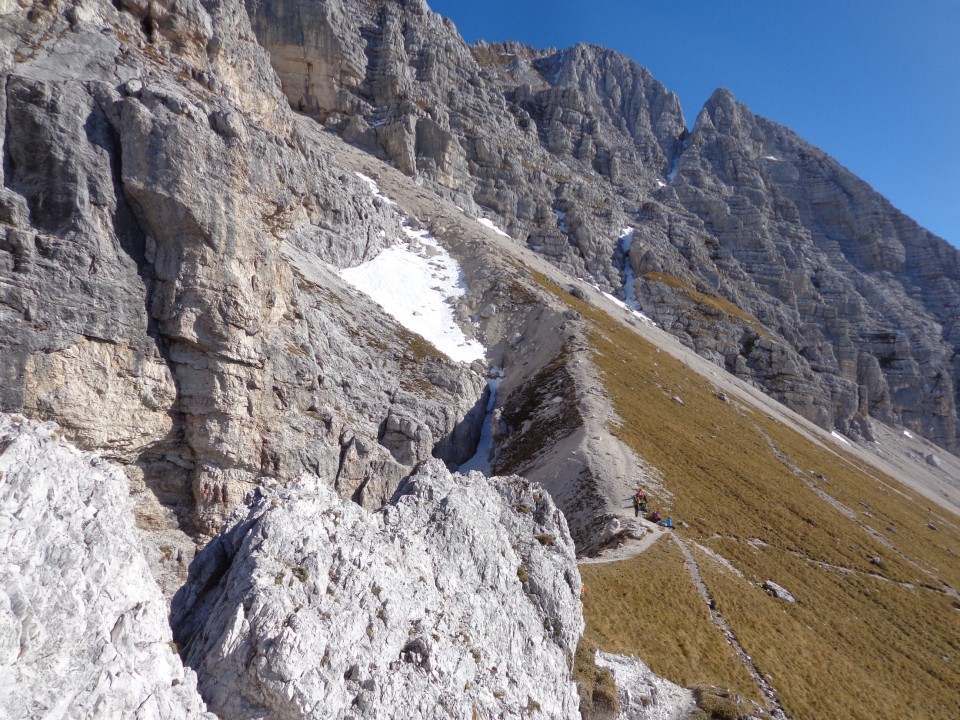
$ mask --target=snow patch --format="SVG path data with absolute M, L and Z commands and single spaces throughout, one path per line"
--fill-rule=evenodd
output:
M 656 322 L 639 310 L 629 307 L 625 302 L 614 296 L 608 293 L 601 291 L 601 294 L 616 306 L 628 312 L 633 316 L 648 324 L 653 327 L 658 327 Z
M 464 294 L 467 288 L 459 265 L 428 231 L 413 230 L 405 219 L 403 229 L 407 239 L 385 249 L 373 259 L 355 267 L 342 270 L 339 274 L 348 283 L 373 299 L 390 315 L 406 328 L 425 338 L 439 350 L 455 361 L 470 362 L 484 357 L 486 349 L 479 341 L 467 339 L 455 320 L 452 307 L 453 301 Z
M 779 158 L 776 157 L 771 155 L 764 155 L 762 159 L 773 161 L 778 161 L 779 163 Z
M 847 445 L 851 445 L 851 442 L 841 434 L 836 431 L 832 431 L 831 434 L 833 437 L 839 440 L 843 443 Z
M 490 220 L 486 218 L 476 218 L 479 223 L 492 230 L 499 235 L 504 236 L 502 237 L 510 238 L 511 236 L 496 225 Z
M 487 381 L 489 390 L 489 397 L 485 408 L 486 414 L 482 425 L 480 439 L 475 454 L 458 468 L 459 473 L 464 474 L 470 471 L 478 471 L 487 476 L 491 476 L 490 455 L 493 447 L 492 426 L 491 428 L 492 412 L 495 405 L 498 389 L 504 378 L 504 371 L 499 368 L 490 368 Z
M 910 439 L 912 439 L 915 437 L 907 430 L 903 430 L 903 435 Z
M 397 204 L 381 192 L 377 183 L 371 178 L 359 172 L 355 172 L 355 175 L 368 185 L 372 195 L 390 205 L 395 205 Z
M 635 279 L 630 259 L 630 253 L 636 229 L 627 227 L 622 230 L 619 240 L 620 248 L 624 255 L 623 270 L 625 278 L 624 282 L 623 291 L 626 305 L 632 310 L 638 310 L 638 305 L 634 290 L 634 283 Z

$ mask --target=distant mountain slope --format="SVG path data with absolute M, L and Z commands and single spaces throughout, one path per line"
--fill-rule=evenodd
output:
M 632 60 L 603 48 L 581 45 L 562 51 L 540 51 L 515 43 L 467 47 L 451 23 L 430 12 L 423 1 L 323 0 L 304 13 L 287 0 L 248 1 L 254 30 L 270 54 L 291 105 L 422 179 L 470 212 L 490 214 L 515 237 L 569 272 L 591 278 L 606 290 L 636 295 L 643 310 L 717 365 L 760 384 L 767 392 L 820 425 L 870 439 L 869 417 L 907 427 L 949 450 L 956 451 L 960 332 L 960 257 L 958 251 L 914 223 L 856 177 L 786 129 L 755 115 L 720 90 L 707 103 L 689 134 L 677 98 Z M 617 242 L 626 227 L 637 228 L 630 248 Z M 630 265 L 635 287 L 623 288 Z

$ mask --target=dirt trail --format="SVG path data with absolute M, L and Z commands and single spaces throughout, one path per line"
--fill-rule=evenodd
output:
M 678 546 L 685 558 L 685 564 L 692 581 L 699 594 L 704 600 L 709 610 L 712 622 L 724 635 L 740 660 L 753 678 L 771 711 L 771 715 L 779 720 L 788 720 L 788 716 L 783 710 L 775 690 L 759 671 L 752 658 L 746 651 L 730 627 L 715 608 L 715 604 L 708 587 L 703 579 L 696 561 L 687 545 L 678 536 L 674 535 L 673 540 Z
M 593 557 L 589 557 L 578 560 L 578 564 L 582 565 L 611 563 L 631 559 L 645 552 L 664 536 L 672 531 L 644 520 L 643 525 L 649 531 L 640 539 L 630 538 L 617 547 L 608 549 Z
M 668 536 L 679 548 L 684 556 L 684 563 L 694 586 L 708 607 L 712 623 L 723 633 L 739 659 L 756 683 L 774 718 L 778 720 L 789 720 L 780 703 L 776 691 L 762 675 L 730 627 L 716 609 L 712 596 L 700 572 L 699 567 L 688 546 L 673 530 L 657 526 L 644 520 L 644 525 L 648 531 L 644 537 L 638 540 L 631 539 L 619 546 L 605 551 L 594 557 L 584 558 L 577 562 L 581 565 L 603 564 L 628 560 L 645 552 L 663 537 Z

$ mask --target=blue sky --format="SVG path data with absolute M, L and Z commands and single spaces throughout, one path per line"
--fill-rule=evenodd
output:
M 689 125 L 715 87 L 726 87 L 755 112 L 787 126 L 834 157 L 890 199 L 892 203 L 932 231 L 960 247 L 960 0 L 689 0 L 681 4 L 670 0 L 484 0 L 427 0 L 433 10 L 452 19 L 467 42 L 517 40 L 539 47 L 566 47 L 580 40 L 613 48 L 635 59 L 679 96 Z

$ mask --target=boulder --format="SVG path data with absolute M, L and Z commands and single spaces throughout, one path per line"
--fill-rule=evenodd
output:
M 12 720 L 42 717 L 80 717 L 213 720 L 197 692 L 195 673 L 183 667 L 167 621 L 167 605 L 144 557 L 135 524 L 125 476 L 115 466 L 66 444 L 54 423 L 39 424 L 0 413 L 0 687 L 0 716 Z
M 320 480 L 308 478 L 289 488 L 263 488 L 250 506 L 235 514 L 225 529 L 192 563 L 189 581 L 173 600 L 173 623 L 188 662 L 201 676 L 201 692 L 214 711 L 225 717 L 352 717 L 357 718 L 524 717 L 537 708 L 548 717 L 578 719 L 578 697 L 571 675 L 572 657 L 583 628 L 579 595 L 581 583 L 566 522 L 545 491 L 522 478 L 450 474 L 440 460 L 425 462 L 383 509 L 373 514 L 341 500 Z

